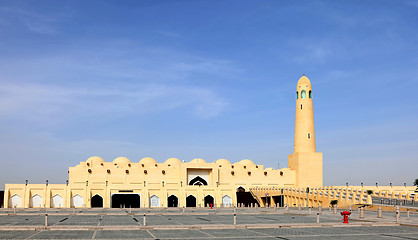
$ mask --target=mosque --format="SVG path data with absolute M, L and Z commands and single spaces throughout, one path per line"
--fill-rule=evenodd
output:
M 288 168 L 276 169 L 266 168 L 247 159 L 234 163 L 222 158 L 210 163 L 198 158 L 188 162 L 183 162 L 175 158 L 171 158 L 162 163 L 158 163 L 153 159 L 148 157 L 142 159 L 138 162 L 132 162 L 124 157 L 118 157 L 111 162 L 107 162 L 96 156 L 90 158 L 76 166 L 69 168 L 69 180 L 64 184 L 19 184 L 6 184 L 4 195 L 4 208 L 132 208 L 155 207 L 201 207 L 213 204 L 218 207 L 226 207 L 240 205 L 261 204 L 249 189 L 264 186 L 276 188 L 300 188 L 304 187 L 321 188 L 323 184 L 323 170 L 322 153 L 316 152 L 313 107 L 313 95 L 311 82 L 304 74 L 297 83 L 296 90 L 296 106 L 294 152 L 288 156 Z M 283 195 L 278 194 L 273 197 L 274 202 L 283 202 Z

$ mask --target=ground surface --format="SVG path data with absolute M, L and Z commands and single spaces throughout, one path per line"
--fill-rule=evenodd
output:
M 287 211 L 283 209 L 264 208 L 252 209 L 236 209 L 237 219 L 237 225 L 233 224 L 234 215 L 233 209 L 186 209 L 183 214 L 183 209 L 137 209 L 133 210 L 125 209 L 92 209 L 75 211 L 66 209 L 62 210 L 36 210 L 32 209 L 20 210 L 15 213 L 11 210 L 0 210 L 0 239 L 311 239 L 365 239 L 369 240 L 378 239 L 418 239 L 418 214 L 411 214 L 408 218 L 406 213 L 402 213 L 398 223 L 393 212 L 385 212 L 382 218 L 377 218 L 377 213 L 366 211 L 365 218 L 360 219 L 357 211 L 353 211 L 349 224 L 343 224 L 341 215 L 325 209 L 319 216 L 320 224 L 317 223 L 317 210 L 306 210 L 291 209 Z M 45 212 L 48 213 L 48 227 L 45 227 Z M 144 226 L 144 212 L 146 216 L 146 226 Z

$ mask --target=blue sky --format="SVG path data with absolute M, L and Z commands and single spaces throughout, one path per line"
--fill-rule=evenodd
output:
M 247 158 L 266 167 L 287 167 L 287 157 L 293 150 L 295 91 L 297 81 L 304 72 L 313 84 L 317 150 L 324 153 L 324 181 L 325 185 L 354 184 L 411 184 L 417 176 L 418 140 L 416 86 L 418 82 L 418 1 L 232 1 L 0 1 L 0 171 L 0 187 L 7 183 L 43 183 L 46 179 L 54 183 L 64 183 L 68 177 L 67 169 L 96 154 L 109 162 L 121 155 L 136 162 L 145 157 L 152 157 L 161 163 L 171 156 L 188 161 L 198 157 L 210 162 L 224 157 L 234 163 Z

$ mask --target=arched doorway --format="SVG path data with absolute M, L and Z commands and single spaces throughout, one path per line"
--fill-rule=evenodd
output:
M 63 197 L 61 195 L 57 194 L 53 196 L 51 200 L 51 207 L 54 208 L 59 208 L 63 207 Z
M 186 207 L 196 207 L 196 199 L 193 195 L 189 195 L 186 199 Z
M 103 208 L 103 198 L 99 195 L 98 194 L 94 195 L 91 199 L 91 207 L 94 208 Z
M 204 206 L 206 207 L 210 207 L 212 203 L 213 205 L 214 203 L 214 198 L 212 196 L 208 195 L 204 198 Z
M 168 207 L 178 207 L 178 198 L 174 195 L 170 195 L 172 196 L 169 196 L 167 201 L 168 205 Z
M 42 207 L 43 203 L 43 199 L 40 195 L 36 194 L 30 199 L 30 207 L 33 208 L 38 208 Z
M 78 208 L 83 207 L 83 198 L 79 195 L 77 194 L 73 196 L 71 200 L 71 207 Z
M 149 200 L 150 207 L 160 207 L 160 198 L 158 196 L 154 195 L 152 195 Z
M 228 207 L 232 206 L 232 198 L 230 196 L 226 195 L 222 197 L 222 201 L 223 207 Z
M 15 194 L 11 196 L 9 200 L 9 207 L 13 208 L 16 207 L 16 208 L 21 207 L 21 204 L 22 200 L 20 196 L 16 194 Z

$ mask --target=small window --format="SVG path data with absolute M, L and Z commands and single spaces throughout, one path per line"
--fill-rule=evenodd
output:
M 299 97 L 298 91 L 296 92 L 297 100 Z
M 310 139 L 310 133 L 308 133 L 308 139 Z
M 312 98 L 312 91 L 310 89 L 309 94 L 309 98 L 313 99 Z
M 304 90 L 302 90 L 301 94 L 301 98 L 306 98 L 306 91 Z
M 301 110 L 302 108 L 302 103 L 301 105 Z

